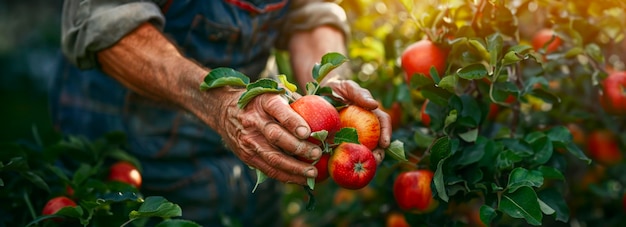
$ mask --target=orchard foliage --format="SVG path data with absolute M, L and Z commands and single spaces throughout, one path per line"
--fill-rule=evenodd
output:
M 387 217 L 402 211 L 408 223 L 415 225 L 547 225 L 577 223 L 609 225 L 626 222 L 622 205 L 626 182 L 623 175 L 626 165 L 621 158 L 608 165 L 593 159 L 586 139 L 588 134 L 601 130 L 614 134 L 614 145 L 622 154 L 626 149 L 626 120 L 624 115 L 612 114 L 600 105 L 600 95 L 606 91 L 602 83 L 612 71 L 625 71 L 626 2 L 620 1 L 547 1 L 535 0 L 501 1 L 479 0 L 419 1 L 415 0 L 379 1 L 341 1 L 347 12 L 352 29 L 349 58 L 355 80 L 370 90 L 386 109 L 399 102 L 402 111 L 400 128 L 394 130 L 394 139 L 403 140 L 408 163 L 387 159 L 382 164 L 369 188 L 378 196 L 371 198 L 356 190 L 350 195 L 357 198 L 341 204 L 326 203 L 331 209 L 298 215 L 298 209 L 285 211 L 294 215 L 295 222 L 312 218 L 321 223 L 384 223 Z M 416 169 L 428 169 L 434 172 L 432 184 L 433 197 L 440 202 L 433 212 L 419 214 L 401 210 L 393 197 L 392 186 L 399 173 Z M 426 74 L 405 75 L 403 68 L 403 52 L 413 44 L 426 39 L 446 52 L 444 73 L 433 67 Z M 318 193 L 339 196 L 336 186 L 317 187 Z M 423 124 L 420 109 L 427 100 L 424 111 L 429 118 L 429 124 Z M 440 59 L 422 58 L 422 61 L 437 65 Z M 536 38 L 537 34 L 547 31 L 548 37 Z M 319 203 L 331 199 L 318 198 Z

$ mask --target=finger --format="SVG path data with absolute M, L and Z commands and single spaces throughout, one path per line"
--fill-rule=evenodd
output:
M 306 185 L 306 178 L 301 174 L 296 174 L 289 172 L 285 171 L 270 164 L 263 159 L 259 156 L 255 156 L 255 158 L 251 159 L 248 164 L 261 171 L 270 178 L 275 179 L 281 182 L 290 183 L 294 183 L 302 185 Z M 299 161 L 294 159 L 294 162 L 299 162 Z M 315 169 L 314 167 L 311 169 Z
M 368 90 L 361 87 L 355 82 L 350 80 L 342 80 L 334 82 L 330 85 L 337 94 L 343 98 L 350 104 L 359 106 L 369 110 L 377 109 L 378 105 L 378 101 L 374 100 L 371 94 Z
M 306 162 L 300 161 L 289 155 L 280 151 L 274 150 L 265 150 L 265 148 L 260 147 L 257 152 L 263 161 L 259 163 L 269 169 L 266 173 L 268 176 L 281 181 L 306 185 L 306 178 L 315 178 L 317 175 L 317 169 L 312 165 Z
M 385 155 L 385 151 L 381 148 L 377 148 L 372 151 L 376 160 L 377 164 L 379 165 L 384 159 Z
M 316 160 L 320 158 L 322 151 L 320 147 L 316 145 L 297 138 L 293 135 L 287 131 L 281 126 L 275 122 L 268 122 L 262 126 L 262 133 L 265 137 L 268 142 L 273 145 L 277 147 L 290 154 L 299 156 L 304 157 L 311 160 Z
M 377 117 L 379 121 L 381 130 L 380 132 L 379 147 L 383 148 L 387 148 L 390 144 L 391 140 L 392 129 L 391 118 L 386 112 L 378 108 L 371 111 L 377 116 Z
M 304 139 L 308 138 L 311 132 L 309 127 L 305 120 L 299 115 L 287 104 L 286 100 L 282 99 L 280 96 L 267 94 L 261 96 L 261 104 L 264 111 L 275 119 L 286 129 L 294 135 L 301 139 Z

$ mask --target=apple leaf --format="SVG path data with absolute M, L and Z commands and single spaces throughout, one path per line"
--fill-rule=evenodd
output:
M 497 213 L 496 210 L 491 207 L 486 205 L 482 205 L 480 208 L 480 219 L 485 226 L 490 226 L 489 223 L 490 223 L 497 217 Z
M 448 202 L 449 198 L 449 197 L 446 190 L 446 186 L 444 180 L 443 171 L 443 165 L 449 156 L 445 158 L 444 158 L 437 162 L 437 165 L 436 170 L 434 174 L 433 181 L 437 194 L 443 201 Z
M 285 89 L 278 87 L 278 83 L 271 79 L 264 78 L 257 81 L 253 83 L 247 85 L 247 90 L 243 93 L 238 101 L 238 107 L 242 109 L 255 97 L 267 93 L 272 93 L 283 94 L 285 93 Z
M 548 205 L 540 199 L 537 199 L 538 202 L 540 206 L 541 211 L 545 214 L 547 215 L 551 215 L 555 213 L 555 210 L 553 209 Z
M 257 175 L 257 179 L 254 187 L 252 191 L 253 194 L 256 190 L 259 184 L 263 183 L 266 179 L 267 181 L 268 176 L 264 173 L 258 169 L 255 169 L 256 175 Z
M 340 131 L 335 134 L 334 141 L 335 144 L 339 144 L 343 142 L 353 143 L 360 144 L 358 140 L 358 135 L 356 129 L 351 127 L 345 127 L 340 129 Z
M 420 89 L 426 87 L 434 87 L 434 84 L 433 79 L 430 78 L 421 73 L 415 73 L 411 78 L 409 82 L 412 90 Z
M 434 67 L 436 66 L 431 66 L 430 70 L 429 71 L 430 74 L 435 84 L 439 84 L 441 80 L 440 76 L 439 76 L 436 68 Z
M 478 129 L 473 129 L 466 132 L 460 133 L 458 134 L 460 138 L 467 142 L 475 142 L 478 136 Z
M 74 207 L 70 206 L 66 206 L 68 207 L 64 207 L 56 212 L 55 214 L 65 216 L 65 217 L 80 218 L 82 217 L 84 212 L 81 206 L 76 206 Z
M 511 193 L 524 186 L 533 187 L 540 187 L 543 183 L 544 179 L 542 173 L 536 170 L 529 170 L 519 167 L 514 169 L 509 176 L 509 179 L 507 187 Z
M 288 81 L 286 75 L 282 74 L 277 76 L 279 77 L 278 78 L 281 83 L 291 92 L 296 92 L 297 90 L 297 86 L 294 84 Z
M 322 142 L 324 142 L 328 136 L 328 131 L 324 130 L 319 130 L 321 131 L 312 132 L 310 136 Z
M 404 145 L 402 141 L 398 140 L 394 140 L 390 145 L 389 147 L 385 149 L 385 153 L 396 160 L 401 161 L 407 161 L 406 157 L 405 156 Z
M 344 63 L 348 61 L 347 57 L 339 53 L 333 52 L 331 52 L 324 55 L 321 60 L 321 63 L 315 65 L 313 69 L 313 78 L 319 83 L 327 76 L 329 72 L 336 68 L 340 66 Z
M 464 67 L 457 71 L 458 76 L 464 79 L 471 80 L 481 79 L 487 76 L 487 70 L 483 64 L 477 63 L 476 64 L 472 64 Z
M 525 218 L 528 224 L 535 225 L 541 225 L 543 216 L 535 191 L 531 187 L 523 186 L 513 192 L 508 192 L 503 194 L 498 207 L 502 211 L 510 216 L 514 218 Z
M 134 210 L 130 212 L 129 217 L 130 219 L 134 219 L 146 217 L 155 217 L 168 218 L 182 216 L 182 211 L 179 205 L 170 202 L 163 197 L 159 196 L 150 196 L 145 199 L 144 203 L 140 206 L 138 210 Z
M 167 219 L 158 223 L 155 227 L 200 227 L 200 225 L 192 221 L 183 219 Z
M 203 82 L 201 83 L 200 88 L 202 90 L 206 90 L 219 87 L 226 86 L 238 86 L 245 87 L 250 81 L 249 77 L 231 68 L 219 67 L 221 68 L 216 68 L 211 70 L 205 77 Z
M 314 189 L 315 183 L 315 178 L 311 177 L 307 178 L 307 186 L 312 190 Z
M 568 205 L 563 197 L 562 193 L 555 188 L 547 188 L 538 192 L 538 196 L 541 200 L 543 202 L 552 209 L 555 210 L 556 220 L 566 223 L 569 219 L 569 209 Z

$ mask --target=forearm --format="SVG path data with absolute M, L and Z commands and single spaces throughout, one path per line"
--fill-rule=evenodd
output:
M 346 55 L 346 43 L 344 35 L 341 31 L 333 27 L 327 26 L 321 26 L 309 31 L 304 31 L 294 34 L 290 40 L 288 46 L 291 57 L 291 63 L 294 75 L 300 88 L 304 88 L 305 84 L 313 80 L 311 71 L 315 63 L 319 63 L 323 55 L 330 52 L 337 52 Z M 335 79 L 340 76 L 345 77 L 350 75 L 342 75 L 349 73 L 347 64 L 344 64 L 341 68 L 334 70 L 334 73 L 328 76 L 325 80 Z
M 207 92 L 201 92 L 198 87 L 209 70 L 204 68 L 183 56 L 173 44 L 154 27 L 147 22 L 125 36 L 114 45 L 97 53 L 97 57 L 103 71 L 133 91 L 143 96 L 177 105 L 199 115 L 197 108 L 219 99 L 219 94 L 213 91 Z M 206 123 L 217 122 L 208 119 L 204 119 Z M 202 114 L 206 116 L 214 116 L 218 114 Z M 209 127 L 215 128 L 214 124 Z

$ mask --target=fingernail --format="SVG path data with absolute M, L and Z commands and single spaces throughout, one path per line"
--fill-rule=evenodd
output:
M 316 177 L 317 175 L 317 173 L 315 169 L 313 168 L 310 169 L 305 172 L 305 176 L 308 177 Z
M 308 138 L 309 137 L 309 133 L 307 128 L 303 126 L 300 126 L 296 128 L 296 136 L 297 136 L 302 139 Z
M 316 148 L 311 149 L 309 153 L 309 159 L 314 160 L 316 160 L 320 158 L 322 151 L 319 147 L 314 147 Z

